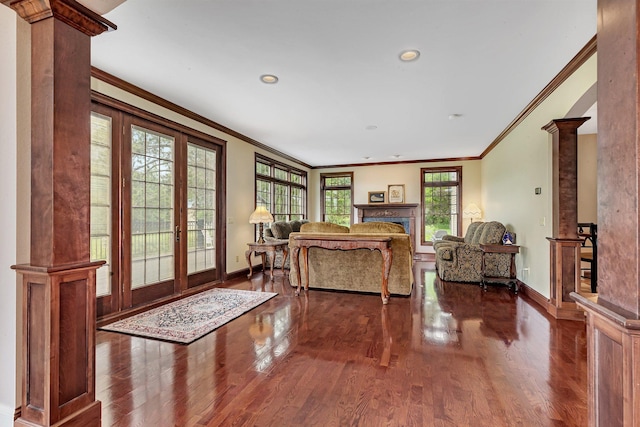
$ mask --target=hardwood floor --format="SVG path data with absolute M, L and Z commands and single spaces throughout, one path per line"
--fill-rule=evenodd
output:
M 97 332 L 97 398 L 102 401 L 103 426 L 428 426 L 587 426 L 586 336 L 583 322 L 555 321 L 524 296 L 514 296 L 505 288 L 491 287 L 484 293 L 478 285 L 437 282 L 432 263 L 417 262 L 415 269 L 416 284 L 412 297 L 392 297 L 388 306 L 381 305 L 380 296 L 312 290 L 296 298 L 286 278 L 278 275 L 272 285 L 259 274 L 248 280 L 232 283 L 229 287 L 279 292 L 278 296 L 188 346 L 156 341 L 103 331 Z

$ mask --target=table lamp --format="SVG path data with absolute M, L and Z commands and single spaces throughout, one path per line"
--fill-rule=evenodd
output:
M 259 224 L 259 238 L 257 243 L 262 244 L 264 243 L 263 230 L 263 223 L 270 223 L 274 221 L 273 217 L 264 206 L 258 206 L 255 210 L 250 216 L 249 223 L 254 224 Z
M 480 219 L 482 216 L 482 212 L 480 208 L 474 203 L 471 203 L 467 205 L 463 211 L 463 213 L 466 217 L 471 219 L 471 223 L 475 219 Z

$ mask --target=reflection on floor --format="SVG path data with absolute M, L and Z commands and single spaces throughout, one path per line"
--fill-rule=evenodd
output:
M 381 305 L 380 295 L 311 290 L 296 298 L 286 276 L 276 276 L 273 282 L 259 274 L 224 284 L 239 289 L 275 292 L 279 295 L 191 344 L 180 345 L 102 331 L 96 333 L 96 396 L 102 403 L 102 425 L 118 427 L 139 426 L 343 426 L 587 426 L 586 336 L 584 323 L 555 320 L 524 295 L 515 295 L 505 287 L 491 286 L 485 292 L 477 285 L 438 281 L 433 263 L 415 262 L 416 283 L 411 298 L 393 296 L 388 305 Z
M 445 344 L 458 343 L 459 339 L 458 336 L 459 332 L 456 318 L 454 318 L 451 312 L 445 312 L 440 305 L 438 296 L 436 290 L 436 272 L 423 270 L 423 280 L 424 288 L 423 293 L 424 297 L 423 306 L 423 322 L 424 326 L 423 331 L 424 337 L 427 341 L 438 344 Z

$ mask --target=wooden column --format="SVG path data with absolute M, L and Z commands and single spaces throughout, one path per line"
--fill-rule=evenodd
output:
M 640 97 L 639 92 L 640 42 L 638 36 L 640 29 L 640 0 L 598 0 L 598 199 L 598 299 L 595 303 L 575 294 L 571 295 L 587 313 L 588 381 L 589 426 L 640 426 L 640 259 L 639 192 L 640 168 L 639 137 Z
M 1 0 L 31 24 L 32 51 L 31 60 L 31 124 L 31 225 L 30 264 L 13 266 L 23 276 L 22 387 L 21 410 L 15 426 L 100 426 L 101 405 L 95 398 L 95 270 L 102 262 L 90 263 L 90 38 L 114 26 L 73 0 Z
M 552 144 L 553 158 L 552 163 L 553 185 L 553 236 L 549 238 L 551 268 L 550 273 L 551 299 L 548 311 L 556 318 L 574 320 L 584 320 L 584 315 L 570 296 L 571 292 L 575 292 L 580 284 L 580 242 L 577 233 L 577 128 L 590 118 L 570 118 L 553 120 L 541 129 L 548 131 L 552 136 Z

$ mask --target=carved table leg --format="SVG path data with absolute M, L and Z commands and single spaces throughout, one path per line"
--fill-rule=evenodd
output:
M 388 289 L 388 280 L 391 266 L 392 262 L 392 252 L 390 248 L 385 248 L 387 249 L 381 250 L 383 260 L 382 281 L 381 297 L 383 304 L 387 304 L 389 300 L 390 296 Z
M 250 279 L 252 275 L 252 267 L 251 258 L 252 250 L 247 250 L 245 253 L 246 258 L 249 266 L 249 273 L 247 277 L 248 278 Z
M 284 276 L 285 267 L 285 264 L 287 259 L 288 253 L 287 247 L 285 246 L 282 247 L 283 251 L 283 258 L 282 265 L 281 269 Z
M 309 285 L 309 278 L 308 257 L 308 247 L 304 247 L 302 248 L 301 248 L 303 263 L 305 282 L 305 291 L 307 291 L 308 293 Z
M 297 268 L 296 270 L 296 274 L 298 285 L 296 290 L 295 293 L 296 296 L 299 296 L 301 288 L 301 275 L 299 261 L 299 257 L 300 247 L 294 247 L 292 250 L 291 259 L 290 263 L 294 263 Z
M 272 281 L 274 280 L 273 273 L 273 267 L 276 255 L 275 248 L 272 248 L 267 251 L 267 257 L 270 267 L 270 280 Z

